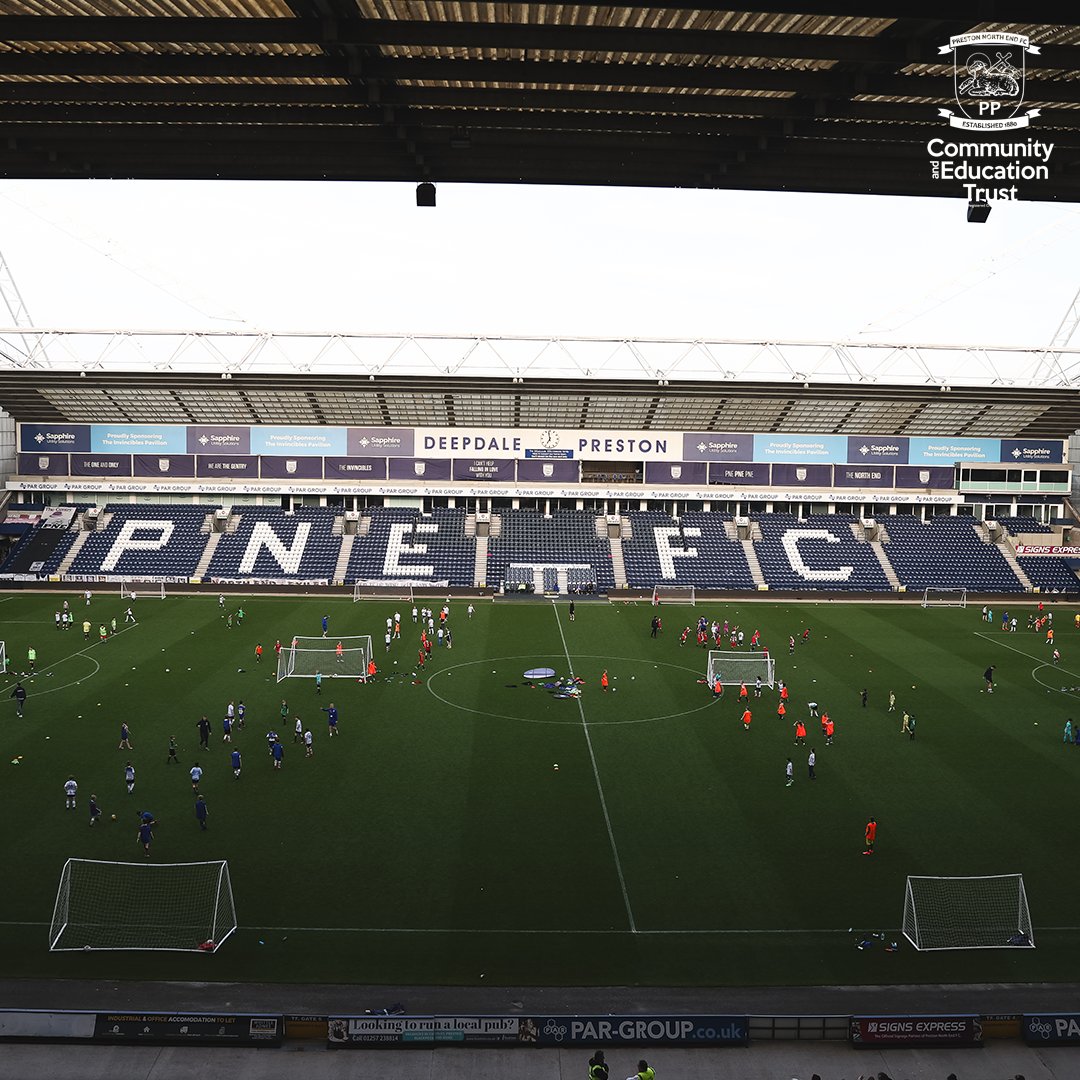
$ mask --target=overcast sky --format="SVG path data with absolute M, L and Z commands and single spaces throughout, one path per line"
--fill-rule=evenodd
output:
M 1080 208 L 1046 203 L 997 203 L 986 225 L 968 225 L 963 200 L 770 193 L 438 185 L 438 208 L 418 209 L 412 184 L 4 181 L 0 183 L 0 249 L 38 327 L 241 329 L 582 336 L 910 341 L 1046 345 L 1080 286 Z

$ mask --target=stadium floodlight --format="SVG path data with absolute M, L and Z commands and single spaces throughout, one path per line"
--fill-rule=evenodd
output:
M 695 586 L 669 583 L 663 583 L 654 585 L 652 600 L 653 607 L 662 604 L 677 604 L 693 606 L 696 602 Z
M 294 637 L 289 648 L 283 648 L 278 657 L 277 683 L 289 678 L 314 678 L 320 674 L 325 678 L 338 677 L 366 678 L 369 664 L 373 656 L 371 636 L 364 635 L 334 639 L 318 637 Z
M 943 950 L 1036 947 L 1022 874 L 952 877 L 908 876 L 906 884 L 902 932 L 917 950 Z
M 708 654 L 708 660 L 706 677 L 710 688 L 714 686 L 718 678 L 722 686 L 754 683 L 760 675 L 763 684 L 771 688 L 775 686 L 775 660 L 761 651 L 747 652 L 712 650 Z
M 922 603 L 922 608 L 939 607 L 956 607 L 967 608 L 967 588 L 925 588 Z
M 98 950 L 125 950 L 215 952 L 237 928 L 235 907 L 227 861 L 169 863 L 97 861 L 73 858 L 64 863 L 49 932 L 49 951 Z
M 164 582 L 157 585 L 148 583 L 126 582 L 121 585 L 120 598 L 136 600 L 137 596 L 166 598 L 166 588 Z

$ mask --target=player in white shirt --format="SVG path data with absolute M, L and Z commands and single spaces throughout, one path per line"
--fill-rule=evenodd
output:
M 305 749 L 305 756 L 309 757 L 313 756 L 313 739 L 312 732 L 309 730 L 304 733 L 303 738 Z
M 129 760 L 126 765 L 124 771 L 124 777 L 128 792 L 130 795 L 133 791 L 135 783 L 135 768 Z
M 471 602 L 467 608 L 467 616 L 471 619 L 474 613 L 474 606 Z
M 76 806 L 76 798 L 78 785 L 73 775 L 68 780 L 64 785 L 64 789 L 66 798 L 66 809 L 74 809 Z
M 418 608 L 414 605 L 411 612 L 412 622 L 416 623 L 418 619 Z

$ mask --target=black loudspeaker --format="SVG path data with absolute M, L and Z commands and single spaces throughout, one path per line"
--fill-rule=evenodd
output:
M 416 205 L 419 207 L 436 207 L 436 192 L 435 185 L 429 182 L 424 182 L 417 185 L 416 192 Z

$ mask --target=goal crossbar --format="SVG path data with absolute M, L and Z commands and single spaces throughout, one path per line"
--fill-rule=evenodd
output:
M 126 862 L 70 858 L 63 867 L 49 930 L 49 951 L 85 950 L 215 952 L 237 929 L 236 913 L 227 861 L 183 863 Z
M 148 583 L 126 582 L 121 584 L 120 594 L 122 599 L 135 599 L 139 596 L 166 598 L 166 590 L 165 583 Z
M 775 662 L 773 658 L 757 651 L 710 650 L 708 654 L 707 672 L 706 676 L 710 687 L 714 686 L 718 679 L 723 686 L 753 683 L 760 676 L 763 684 L 772 688 L 775 684 Z
M 688 604 L 692 606 L 696 603 L 695 585 L 685 585 L 670 583 L 659 583 L 654 585 L 652 600 L 653 607 L 662 603 L 675 604 Z
M 924 591 L 921 607 L 925 608 L 934 607 L 956 607 L 967 608 L 967 588 L 931 588 L 927 587 Z
M 366 678 L 369 664 L 373 657 L 371 636 L 366 635 L 335 638 L 309 637 L 294 637 L 288 648 L 283 648 L 278 657 L 277 683 L 289 678 L 305 678 L 345 676 L 357 678 Z

